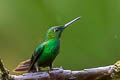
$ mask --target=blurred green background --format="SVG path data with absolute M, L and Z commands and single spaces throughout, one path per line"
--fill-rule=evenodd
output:
M 65 69 L 78 70 L 86 68 L 90 68 L 94 67 L 103 66 L 109 65 L 114 63 L 118 60 L 120 59 L 120 5 L 120 0 L 0 0 L 0 55 L 4 61 L 4 63 L 7 68 L 11 70 L 16 67 L 18 63 L 27 59 L 30 58 L 34 50 L 38 45 L 44 41 L 47 30 L 52 26 L 58 25 L 62 25 L 75 18 L 79 16 L 82 16 L 81 20 L 80 20 L 73 24 L 63 32 L 61 41 L 61 45 L 60 54 L 59 54 L 54 62 L 54 67 L 64 66 L 62 67 Z

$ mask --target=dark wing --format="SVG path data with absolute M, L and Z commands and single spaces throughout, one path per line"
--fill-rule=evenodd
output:
M 37 48 L 36 49 L 34 53 L 31 58 L 31 62 L 30 67 L 28 71 L 34 70 L 33 69 L 33 68 L 36 62 L 41 55 L 43 51 L 44 48 L 43 45 L 41 45 Z

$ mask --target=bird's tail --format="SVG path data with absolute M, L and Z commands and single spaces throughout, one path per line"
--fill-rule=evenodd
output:
M 27 60 L 22 62 L 12 71 L 15 72 L 25 72 L 29 70 L 30 62 L 31 64 L 31 59 L 29 59 Z

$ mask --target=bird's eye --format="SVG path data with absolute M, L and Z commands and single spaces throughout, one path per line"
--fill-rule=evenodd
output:
M 59 31 L 59 29 L 57 28 L 55 28 L 54 31 L 55 32 Z

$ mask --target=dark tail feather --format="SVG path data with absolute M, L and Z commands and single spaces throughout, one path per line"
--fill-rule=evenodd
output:
M 28 60 L 22 62 L 12 71 L 15 72 L 24 72 L 28 71 L 30 66 L 31 60 L 32 59 L 28 59 Z

